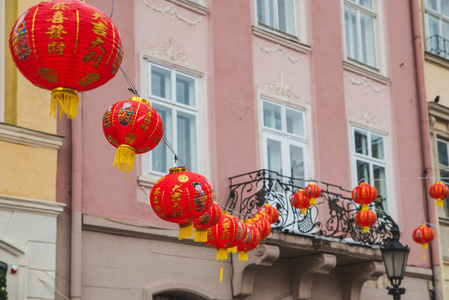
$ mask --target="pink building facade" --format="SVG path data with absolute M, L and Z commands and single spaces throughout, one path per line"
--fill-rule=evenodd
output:
M 381 220 L 383 211 L 394 219 L 401 232 L 401 242 L 411 247 L 403 288 L 408 289 L 403 299 L 442 299 L 439 272 L 438 247 L 423 250 L 411 238 L 413 230 L 424 222 L 435 223 L 434 201 L 426 195 L 431 182 L 423 179 L 431 170 L 427 115 L 419 64 L 421 52 L 416 50 L 414 20 L 419 12 L 407 1 L 351 0 L 343 1 L 279 0 L 215 0 L 151 0 L 111 1 L 89 0 L 90 4 L 110 15 L 120 32 L 125 52 L 122 67 L 142 98 L 146 98 L 163 117 L 166 137 L 178 155 L 178 163 L 206 176 L 215 188 L 216 201 L 242 218 L 256 211 L 255 205 L 265 201 L 281 209 L 281 221 L 262 245 L 250 253 L 248 262 L 237 261 L 237 256 L 224 262 L 223 282 L 219 283 L 220 264 L 215 258 L 215 250 L 192 240 L 177 241 L 177 227 L 158 218 L 149 204 L 149 193 L 155 182 L 175 165 L 173 153 L 162 143 L 150 153 L 138 156 L 134 169 L 126 174 L 112 167 L 115 150 L 104 137 L 101 125 L 103 114 L 113 103 L 130 98 L 129 84 L 121 73 L 103 87 L 82 94 L 78 115 L 73 121 L 58 120 L 58 133 L 66 137 L 59 152 L 57 201 L 66 204 L 69 209 L 58 217 L 56 288 L 72 299 L 194 299 L 390 299 L 380 249 L 382 240 L 388 236 L 379 226 L 369 239 L 351 222 L 354 210 L 349 193 L 361 180 L 377 187 L 384 210 L 376 210 Z M 288 205 L 292 189 L 316 182 L 327 192 L 308 213 L 307 217 L 299 217 Z M 253 191 L 245 190 L 244 182 L 252 182 Z

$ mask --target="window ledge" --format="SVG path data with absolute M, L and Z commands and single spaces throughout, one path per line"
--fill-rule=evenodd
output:
M 187 9 L 197 13 L 204 16 L 205 15 L 208 13 L 209 9 L 206 7 L 202 5 L 191 1 L 185 0 L 167 0 L 165 1 L 170 2 Z
M 387 85 L 390 81 L 390 79 L 380 74 L 366 68 L 364 68 L 360 66 L 359 65 L 349 61 L 343 61 L 343 68 L 348 71 L 355 73 L 373 80 L 382 84 L 383 84 Z
M 439 217 L 439 224 L 442 225 L 449 227 L 449 218 L 447 217 Z
M 429 52 L 425 52 L 425 60 L 427 61 L 438 65 L 449 69 L 449 60 L 446 59 L 442 57 L 436 55 Z
M 280 34 L 282 33 L 276 33 L 269 30 L 261 27 L 253 26 L 252 29 L 253 35 L 267 40 L 281 45 L 300 52 L 306 54 L 310 51 L 311 47 L 307 45 L 300 43 L 299 39 L 287 37 Z
M 29 146 L 40 148 L 45 148 L 58 150 L 62 146 L 62 142 L 65 136 L 56 135 L 43 132 L 22 127 L 10 124 L 0 122 L 0 141 L 4 141 Z
M 142 175 L 137 177 L 137 181 L 140 186 L 149 188 L 151 189 L 154 185 L 162 176 L 158 177 L 149 175 Z

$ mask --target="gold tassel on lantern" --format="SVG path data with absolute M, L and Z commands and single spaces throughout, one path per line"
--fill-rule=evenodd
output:
M 193 234 L 193 224 L 191 221 L 190 223 L 184 224 L 179 226 L 179 234 L 178 238 L 179 240 L 186 239 L 192 236 Z
M 207 242 L 207 237 L 208 233 L 207 230 L 202 230 L 197 229 L 194 233 L 194 241 L 197 242 Z
M 362 232 L 365 233 L 369 233 L 369 227 L 368 226 L 364 226 Z
M 51 96 L 51 105 L 50 116 L 54 116 L 56 119 L 56 103 L 59 103 L 59 116 L 61 119 L 63 111 L 66 113 L 69 119 L 74 119 L 77 114 L 78 105 L 79 101 L 79 97 L 76 90 L 68 88 L 57 88 L 53 90 Z
M 441 198 L 437 198 L 436 201 L 437 206 L 442 207 L 444 207 L 444 199 Z
M 228 249 L 228 253 L 230 253 L 234 254 L 238 252 L 237 247 L 237 246 L 229 248 Z
M 228 253 L 227 249 L 218 249 L 217 251 L 217 255 L 216 259 L 219 260 L 227 260 L 228 257 Z
M 302 215 L 307 213 L 307 209 L 305 208 L 301 208 L 301 213 Z
M 220 271 L 220 284 L 222 282 L 223 276 L 223 262 L 221 262 Z
M 120 170 L 125 172 L 129 172 L 133 168 L 135 159 L 135 153 L 136 153 L 134 148 L 128 145 L 124 144 L 123 144 L 119 146 L 118 145 L 116 152 L 113 164 L 113 166 Z
M 240 251 L 239 254 L 239 261 L 247 261 L 248 259 L 248 253 L 244 251 Z

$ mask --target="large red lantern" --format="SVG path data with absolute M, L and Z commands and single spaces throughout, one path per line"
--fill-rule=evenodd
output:
M 269 221 L 264 216 L 258 215 L 256 215 L 252 218 L 247 220 L 247 225 L 248 223 L 250 224 L 254 223 L 254 224 L 259 231 L 262 239 L 268 237 L 271 232 L 271 225 Z
M 207 245 L 217 249 L 217 260 L 226 260 L 228 256 L 228 249 L 236 246 L 245 236 L 246 230 L 242 221 L 235 217 L 229 215 L 227 211 L 222 211 L 220 219 L 218 223 L 214 226 L 208 228 Z
M 422 244 L 422 249 L 427 249 L 428 247 L 428 243 L 432 241 L 433 240 L 435 235 L 433 230 L 425 225 L 422 225 L 417 228 L 414 231 L 412 235 L 414 241 L 418 243 Z
M 195 228 L 194 237 L 194 242 L 207 242 L 207 236 L 208 234 L 207 229 L 211 227 L 216 225 L 220 219 L 221 215 L 221 209 L 219 205 L 214 201 L 210 208 L 202 215 L 194 219 L 193 223 Z
M 362 211 L 364 211 L 368 210 L 368 205 L 377 199 L 377 189 L 374 187 L 364 182 L 362 182 L 362 183 L 352 190 L 352 198 L 355 203 L 362 205 Z
M 103 117 L 103 132 L 110 144 L 117 148 L 114 161 L 114 167 L 126 172 L 130 171 L 134 167 L 135 154 L 141 154 L 149 151 L 156 147 L 161 140 L 163 135 L 164 129 L 162 120 L 159 114 L 151 106 L 149 102 L 142 98 L 138 97 L 132 97 L 128 100 L 120 101 L 111 106 L 106 112 Z
M 261 236 L 259 231 L 254 224 L 255 223 L 247 223 L 246 226 L 246 235 L 244 239 L 237 245 L 237 249 L 239 252 L 239 260 L 243 261 L 247 261 L 248 260 L 248 256 L 247 252 L 251 250 L 252 250 L 258 246 L 261 240 Z
M 11 31 L 9 44 L 12 57 L 18 69 L 30 82 L 39 87 L 52 91 L 50 115 L 56 115 L 56 102 L 59 103 L 60 117 L 63 110 L 71 120 L 76 116 L 79 99 L 77 93 L 94 89 L 104 84 L 114 77 L 120 66 L 123 54 L 120 37 L 117 28 L 106 14 L 82 1 L 74 0 L 54 0 L 46 2 L 42 2 L 30 8 L 19 17 Z
M 210 207 L 214 199 L 214 192 L 212 187 L 205 177 L 199 174 L 187 171 L 186 167 L 177 167 L 169 169 L 169 174 L 159 179 L 152 188 L 150 195 L 150 203 L 155 213 L 162 219 L 166 221 L 176 223 L 180 225 L 179 235 L 179 239 L 188 238 L 193 234 L 193 219 L 203 215 Z
M 304 190 L 302 188 L 292 195 L 290 201 L 293 207 L 297 209 L 301 209 L 301 214 L 306 214 L 307 212 L 307 210 L 310 206 L 310 199 L 304 194 Z
M 273 224 L 277 222 L 279 218 L 279 214 L 278 210 L 269 204 L 267 203 L 265 203 L 260 209 L 259 207 L 258 213 L 265 212 L 268 220 L 271 224 Z
M 320 197 L 321 195 L 321 191 L 319 187 L 313 183 L 311 183 L 304 189 L 304 193 L 310 200 L 310 205 L 315 205 L 316 203 L 316 198 Z
M 439 181 L 440 182 L 437 182 L 429 188 L 429 196 L 437 200 L 437 206 L 444 207 L 444 199 L 448 197 L 449 193 L 449 189 L 443 182 Z
M 368 233 L 369 231 L 369 227 L 373 226 L 376 222 L 377 218 L 376 213 L 370 210 L 364 210 L 366 211 L 360 210 L 362 211 L 358 211 L 354 219 L 356 225 L 360 227 L 363 227 L 363 233 Z

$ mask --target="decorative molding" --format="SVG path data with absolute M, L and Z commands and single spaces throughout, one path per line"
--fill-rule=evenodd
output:
M 309 53 L 311 47 L 307 45 L 302 44 L 297 38 L 284 36 L 280 33 L 275 33 L 267 29 L 263 28 L 259 26 L 253 26 L 252 31 L 253 35 L 275 43 L 289 48 L 300 52 L 305 54 Z
M 20 257 L 20 256 L 25 254 L 25 251 L 14 245 L 0 238 L 0 249 L 9 253 L 16 257 Z
M 234 292 L 233 296 L 239 298 L 243 298 L 251 295 L 253 291 L 254 283 L 255 276 L 258 269 L 262 266 L 272 266 L 274 262 L 278 259 L 280 254 L 280 250 L 278 246 L 263 244 L 258 247 L 252 251 L 248 253 L 248 261 L 234 261 L 234 271 L 232 281 L 234 288 Z
M 382 262 L 372 261 L 366 262 L 354 265 L 342 267 L 343 274 L 346 274 L 343 283 L 343 287 L 344 299 L 353 300 L 360 300 L 360 296 L 363 285 L 366 281 L 371 280 L 377 280 L 381 275 L 385 274 L 385 268 Z
M 359 66 L 354 63 L 347 61 L 343 61 L 343 68 L 346 70 L 359 75 L 367 79 L 370 79 L 375 81 L 381 84 L 387 85 L 390 81 L 390 79 L 389 78 L 382 75 L 373 71 Z
M 4 141 L 18 144 L 40 148 L 45 148 L 57 150 L 61 147 L 64 136 L 56 135 L 30 129 L 6 123 L 0 123 L 0 141 Z
M 170 14 L 172 19 L 173 20 L 177 19 L 181 21 L 190 26 L 193 26 L 199 24 L 203 19 L 203 15 L 198 18 L 199 19 L 193 20 L 189 20 L 180 15 L 177 10 L 175 5 L 173 4 L 169 4 L 169 6 L 164 9 L 160 8 L 157 7 L 148 3 L 148 0 L 142 0 L 143 4 L 155 12 L 162 14 L 160 15 Z M 178 2 L 177 5 L 181 1 L 175 1 Z
M 0 195 L 0 210 L 12 211 L 15 212 L 20 211 L 20 212 L 37 214 L 55 217 L 59 215 L 63 210 L 65 204 L 60 203 L 27 198 L 4 195 Z
M 202 16 L 206 15 L 209 10 L 208 8 L 195 2 L 186 0 L 167 0 L 165 1 L 171 2 L 177 5 L 190 10 L 199 14 L 204 15 Z
M 429 52 L 425 52 L 425 60 L 429 62 L 437 65 L 444 68 L 449 69 L 449 60 L 433 54 Z
M 358 86 L 363 86 L 365 89 L 364 93 L 366 94 L 364 95 L 368 95 L 369 90 L 373 91 L 374 93 L 378 93 L 382 92 L 385 88 L 385 85 L 381 87 L 376 87 L 372 84 L 373 82 L 373 80 L 364 76 L 363 75 L 361 80 L 354 79 L 356 78 L 352 78 L 346 73 L 345 72 L 345 76 L 353 85 Z
M 302 99 L 297 95 L 296 90 L 292 90 L 291 86 L 284 83 L 284 73 L 280 71 L 279 81 L 277 82 L 268 83 L 262 86 L 255 85 L 257 86 L 255 87 L 265 90 L 269 90 L 273 91 L 276 95 L 282 96 L 287 98 L 291 98 Z
M 292 63 L 295 63 L 299 61 L 304 58 L 305 55 L 301 55 L 296 57 L 294 57 L 285 52 L 283 47 L 279 44 L 278 45 L 277 43 L 275 48 L 269 48 L 264 46 L 257 41 L 257 39 L 254 39 L 254 40 L 256 44 L 259 48 L 261 50 L 265 53 L 265 56 L 269 56 L 272 52 L 273 53 L 279 52 L 279 56 L 282 58 L 284 56 L 288 58 Z
M 408 265 L 406 267 L 405 273 L 405 277 L 419 278 L 422 279 L 431 280 L 433 272 L 432 273 L 432 269 L 428 268 L 416 267 Z
M 365 107 L 365 111 L 361 112 L 360 112 L 356 115 L 348 116 L 349 123 L 352 125 L 356 126 L 361 127 L 368 130 L 377 132 L 385 135 L 389 135 L 389 131 L 387 126 L 380 124 L 375 116 L 371 114 L 370 113 L 367 107 Z

